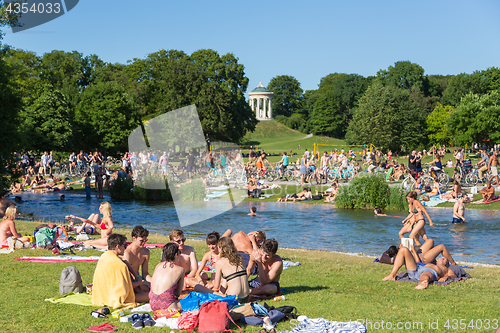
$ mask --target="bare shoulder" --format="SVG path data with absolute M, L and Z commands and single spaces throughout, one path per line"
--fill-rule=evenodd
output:
M 192 253 L 195 253 L 195 251 L 193 247 L 184 245 L 182 252 L 182 254 L 189 255 Z
M 141 248 L 140 254 L 144 256 L 150 256 L 150 250 L 146 248 L 142 247 L 144 248 Z

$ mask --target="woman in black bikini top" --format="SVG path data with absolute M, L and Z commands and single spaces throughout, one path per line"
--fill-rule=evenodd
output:
M 232 295 L 239 295 L 239 303 L 246 303 L 249 299 L 249 288 L 247 275 L 242 258 L 238 253 L 234 244 L 230 237 L 222 237 L 218 242 L 220 257 L 215 264 L 215 277 L 213 281 L 213 290 L 207 288 L 199 284 L 195 286 L 195 291 L 215 293 L 223 296 Z M 222 282 L 224 278 L 225 283 Z
M 420 234 L 424 240 L 424 241 L 428 239 L 424 229 L 425 223 L 424 219 L 423 214 L 425 214 L 428 220 L 431 227 L 434 225 L 429 215 L 426 210 L 423 206 L 417 199 L 417 193 L 414 191 L 412 191 L 407 194 L 407 198 L 409 205 L 409 215 L 401 222 L 405 224 L 400 231 L 399 234 L 400 239 L 402 239 L 406 233 L 410 233 L 409 238 L 414 239 L 416 245 L 420 245 L 419 238 L 418 240 Z

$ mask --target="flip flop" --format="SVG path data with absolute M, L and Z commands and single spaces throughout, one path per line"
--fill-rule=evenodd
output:
M 88 331 L 95 332 L 112 332 L 116 331 L 118 327 L 117 325 L 113 325 L 110 323 L 105 323 L 98 326 L 90 326 L 88 329 Z

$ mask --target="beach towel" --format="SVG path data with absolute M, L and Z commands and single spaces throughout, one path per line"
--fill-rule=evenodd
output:
M 222 196 L 228 193 L 227 191 L 216 191 L 206 195 L 207 198 L 217 198 Z
M 290 324 L 296 327 L 290 331 L 283 331 L 281 332 L 294 333 L 308 333 L 312 332 L 333 333 L 366 333 L 366 327 L 361 323 L 357 321 L 343 322 L 331 321 L 321 318 L 310 319 L 304 316 L 300 316 L 297 320 L 290 320 Z
M 434 284 L 441 285 L 445 286 L 452 282 L 456 282 L 470 278 L 471 278 L 470 274 L 466 273 L 460 266 L 454 265 L 450 265 L 450 269 L 454 272 L 457 277 L 458 278 L 453 278 L 447 277 L 449 278 L 445 281 L 437 281 L 431 282 Z M 407 272 L 403 272 L 396 275 L 396 281 L 401 282 L 412 282 L 417 283 L 420 281 L 418 280 L 409 278 Z M 426 264 L 421 264 L 424 265 Z
M 92 301 L 92 295 L 85 293 L 70 293 L 65 295 L 57 297 L 45 299 L 45 301 L 48 301 L 54 303 L 61 303 L 74 304 L 86 306 L 93 306 Z
M 283 269 L 289 269 L 287 268 L 292 267 L 300 265 L 300 263 L 298 262 L 293 262 L 285 260 L 283 260 Z
M 487 204 L 495 202 L 500 200 L 500 196 L 495 196 L 493 200 L 487 201 L 486 202 L 482 199 L 481 199 L 477 201 L 471 203 L 473 204 Z
M 192 310 L 198 310 L 201 304 L 209 302 L 214 300 L 218 300 L 222 302 L 226 302 L 228 304 L 228 308 L 232 308 L 234 306 L 238 304 L 238 295 L 229 295 L 225 297 L 210 293 L 190 292 L 187 296 L 180 300 L 180 303 L 182 307 L 183 311 Z
M 102 307 L 106 306 L 113 308 L 132 308 L 138 305 L 135 301 L 135 296 L 132 284 L 131 276 L 126 264 L 113 252 L 108 251 L 101 255 L 96 267 L 93 280 L 92 301 L 94 305 Z
M 79 262 L 85 262 L 98 261 L 100 257 L 96 256 L 85 257 L 83 256 L 44 256 L 42 257 L 27 257 L 13 258 L 13 260 L 20 261 L 40 262 L 45 263 L 58 263 Z

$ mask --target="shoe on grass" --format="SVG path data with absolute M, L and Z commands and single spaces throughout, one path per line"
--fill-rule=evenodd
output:
M 145 313 L 142 315 L 142 319 L 143 321 L 144 327 L 151 327 L 155 325 L 156 323 L 150 315 L 149 313 Z
M 132 327 L 136 329 L 140 329 L 144 327 L 144 323 L 141 315 L 136 313 L 132 317 Z

